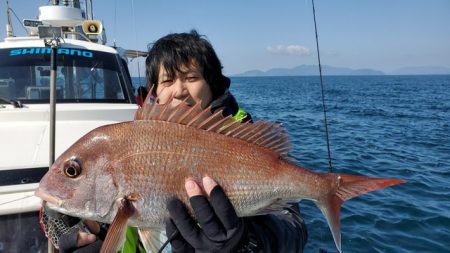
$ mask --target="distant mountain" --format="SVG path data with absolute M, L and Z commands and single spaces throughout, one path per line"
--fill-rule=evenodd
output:
M 417 66 L 413 67 L 406 67 L 398 69 L 388 74 L 395 75 L 427 75 L 440 74 L 445 75 L 450 74 L 450 69 L 449 67 L 435 66 Z
M 319 70 L 317 65 L 301 65 L 296 67 L 290 68 L 274 68 L 266 71 L 254 70 L 249 71 L 242 73 L 233 76 L 304 76 L 319 75 Z M 342 67 L 335 67 L 327 65 L 322 65 L 322 74 L 325 75 L 385 75 L 385 73 L 381 71 L 370 69 L 354 69 Z
M 250 70 L 252 71 L 248 71 L 242 74 L 238 74 L 235 76 L 264 76 L 264 74 L 265 72 L 258 70 Z

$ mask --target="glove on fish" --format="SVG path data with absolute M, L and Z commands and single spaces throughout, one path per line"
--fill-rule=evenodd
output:
M 184 204 L 178 199 L 174 199 L 168 202 L 167 207 L 171 217 L 166 223 L 166 234 L 169 236 L 173 235 L 178 231 L 177 235 L 172 238 L 171 243 L 173 252 L 230 252 L 234 250 L 238 247 L 246 236 L 246 231 L 243 220 L 237 216 L 235 210 L 223 190 L 220 186 L 215 186 L 211 192 L 209 202 L 206 196 L 201 195 L 195 196 L 190 198 L 190 202 L 195 214 L 197 221 L 194 221 L 189 214 Z
M 68 233 L 64 234 L 59 238 L 59 242 L 58 244 L 60 253 L 95 253 L 99 252 L 102 246 L 103 241 L 101 240 L 97 240 L 94 242 L 85 246 L 79 247 L 77 247 L 77 242 L 79 230 L 73 230 Z

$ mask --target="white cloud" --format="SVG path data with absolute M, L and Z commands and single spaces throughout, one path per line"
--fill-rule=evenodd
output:
M 278 45 L 276 46 L 269 46 L 265 49 L 269 52 L 275 54 L 291 55 L 295 55 L 306 56 L 311 54 L 310 49 L 305 47 L 301 45 L 290 45 L 286 46 L 282 45 Z

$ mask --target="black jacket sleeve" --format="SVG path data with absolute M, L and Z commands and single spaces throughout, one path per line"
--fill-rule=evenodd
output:
M 297 205 L 290 207 L 279 212 L 271 214 L 249 217 L 244 218 L 245 226 L 248 231 L 248 237 L 242 243 L 236 252 L 299 252 L 303 252 L 307 239 L 307 230 L 304 222 L 300 215 Z

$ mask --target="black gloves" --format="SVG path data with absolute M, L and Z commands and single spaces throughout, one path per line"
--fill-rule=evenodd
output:
M 78 230 L 71 230 L 71 231 L 61 236 L 58 241 L 59 251 L 61 253 L 98 253 L 100 250 L 102 246 L 103 241 L 98 239 L 94 242 L 86 245 L 84 246 L 77 246 L 78 238 L 80 235 Z
M 72 227 L 69 232 L 62 235 L 58 238 L 58 245 L 60 253 L 99 253 L 106 235 L 108 226 L 107 224 L 99 224 L 93 221 L 85 221 L 85 225 L 95 234 L 89 234 L 78 229 L 75 229 L 78 227 Z
M 40 211 L 40 222 L 41 228 L 52 244 L 57 245 L 60 253 L 69 253 L 73 252 L 78 253 L 88 253 L 99 252 L 104 239 L 106 237 L 107 225 L 87 220 L 82 221 L 78 218 L 63 214 L 50 209 L 44 204 Z
M 171 242 L 173 252 L 230 252 L 239 247 L 246 233 L 243 220 L 237 217 L 235 210 L 221 187 L 217 185 L 211 190 L 209 199 L 204 195 L 197 195 L 190 198 L 190 202 L 195 214 L 197 222 L 192 219 L 183 203 L 177 199 L 170 200 L 167 206 L 171 217 L 166 223 L 166 232 L 168 237 L 179 231 Z

